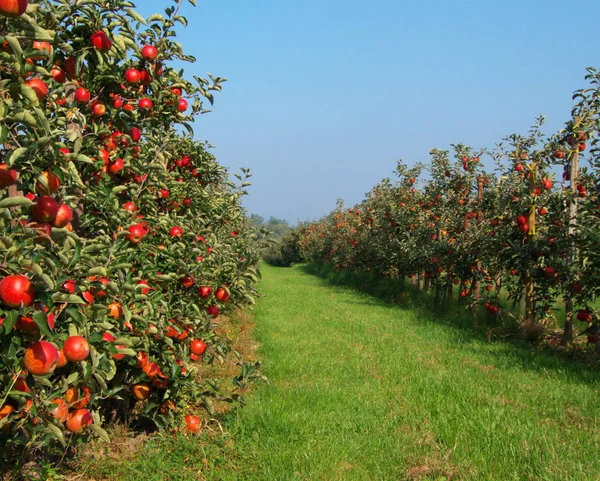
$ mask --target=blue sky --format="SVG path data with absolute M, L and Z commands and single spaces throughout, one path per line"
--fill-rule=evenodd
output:
M 408 165 L 427 160 L 429 148 L 448 148 L 451 143 L 464 143 L 479 147 L 491 147 L 509 133 L 524 133 L 537 115 L 546 114 L 548 134 L 560 128 L 569 117 L 572 91 L 585 86 L 585 66 L 600 66 L 600 30 L 596 24 L 600 14 L 600 2 L 586 2 L 577 7 L 558 0 L 433 0 L 427 3 L 387 0 L 223 0 L 210 2 L 198 0 L 198 8 L 187 4 L 182 11 L 191 24 L 178 35 L 187 52 L 197 58 L 197 63 L 185 67 L 186 75 L 210 73 L 229 78 L 222 93 L 218 93 L 213 112 L 196 120 L 196 137 L 212 142 L 217 159 L 234 173 L 239 167 L 251 167 L 253 184 L 245 204 L 249 212 L 295 221 L 319 218 L 332 210 L 338 197 L 353 205 L 381 179 L 391 176 L 397 159 L 403 159 Z M 143 14 L 161 10 L 169 1 L 143 2 Z

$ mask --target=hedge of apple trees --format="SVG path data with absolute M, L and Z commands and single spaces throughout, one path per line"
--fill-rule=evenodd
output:
M 556 306 L 565 301 L 566 317 L 563 342 L 570 343 L 577 334 L 587 334 L 588 343 L 598 344 L 600 328 L 594 303 L 600 290 L 600 207 L 598 195 L 600 176 L 600 150 L 596 148 L 600 121 L 600 73 L 590 67 L 587 77 L 590 87 L 575 93 L 572 118 L 561 131 L 548 138 L 541 133 L 542 118 L 538 119 L 528 134 L 509 136 L 493 150 L 478 150 L 461 144 L 453 145 L 451 150 L 431 150 L 429 164 L 410 168 L 399 162 L 396 182 L 386 179 L 373 188 L 362 203 L 350 209 L 339 207 L 324 219 L 299 226 L 296 241 L 306 260 L 329 263 L 340 269 L 372 272 L 379 275 L 411 279 L 416 286 L 430 291 L 442 302 L 455 295 L 467 306 L 485 308 L 492 316 L 517 318 L 528 325 L 544 326 L 554 317 Z M 516 307 L 502 301 L 507 297 Z
M 249 173 L 245 171 L 236 186 L 202 143 L 192 140 L 192 117 L 203 112 L 203 100 L 213 101 L 212 92 L 221 90 L 222 78 L 186 80 L 173 62 L 193 61 L 175 40 L 175 27 L 188 23 L 179 13 L 183 0 L 176 1 L 162 13 L 143 19 L 130 1 L 45 0 L 0 0 L 0 325 L 0 457 L 4 462 L 13 454 L 84 439 L 91 433 L 107 437 L 101 426 L 117 418 L 162 428 L 181 425 L 185 416 L 189 431 L 198 429 L 199 419 L 185 408 L 188 404 L 210 406 L 212 398 L 222 397 L 214 383 L 198 381 L 192 364 L 222 358 L 231 348 L 210 329 L 219 314 L 254 301 L 258 253 L 240 203 Z

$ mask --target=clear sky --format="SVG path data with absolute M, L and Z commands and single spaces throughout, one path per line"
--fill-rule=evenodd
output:
M 572 91 L 585 86 L 585 66 L 600 66 L 600 1 L 572 4 L 557 0 L 432 0 L 425 2 L 394 0 L 198 0 L 198 8 L 187 4 L 182 11 L 191 24 L 178 35 L 187 52 L 197 57 L 197 64 L 186 66 L 186 75 L 210 73 L 229 78 L 222 93 L 218 93 L 213 112 L 196 120 L 196 138 L 211 141 L 218 160 L 233 172 L 241 166 L 253 169 L 253 184 L 245 204 L 250 212 L 295 221 L 319 218 L 332 210 L 338 197 L 353 205 L 381 179 L 391 176 L 398 158 L 410 165 L 427 160 L 429 148 L 448 148 L 450 143 L 464 143 L 479 147 L 491 147 L 509 133 L 524 133 L 537 115 L 547 114 L 546 132 L 551 133 L 569 120 Z M 165 0 L 138 2 L 144 15 L 170 4 Z

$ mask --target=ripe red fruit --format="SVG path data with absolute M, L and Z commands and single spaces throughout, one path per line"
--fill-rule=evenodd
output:
M 24 84 L 33 89 L 37 97 L 40 101 L 44 99 L 49 93 L 49 89 L 46 83 L 42 80 L 38 78 L 33 78 L 26 81 Z
M 47 341 L 39 341 L 30 345 L 25 352 L 24 359 L 24 368 L 30 373 L 34 375 L 43 376 L 50 374 L 56 369 L 59 359 L 59 354 L 58 350 L 54 345 Z
M 163 198 L 168 198 L 170 195 L 170 191 L 167 189 L 160 189 L 160 197 Z
M 554 183 L 553 182 L 552 180 L 548 179 L 543 179 L 541 185 L 544 189 L 548 190 L 552 188 Z
M 151 45 L 145 45 L 141 50 L 142 57 L 147 60 L 153 60 L 157 58 L 158 52 L 157 48 Z
M 558 159 L 563 159 L 565 156 L 565 152 L 560 150 L 556 150 L 555 152 L 554 150 L 554 157 Z
M 17 171 L 8 168 L 8 164 L 0 164 L 0 188 L 4 188 L 8 187 L 17 183 L 18 178 Z
M 590 313 L 586 310 L 579 310 L 577 313 L 577 319 L 582 322 L 590 323 L 593 321 L 593 317 L 591 313 Z
M 555 276 L 556 274 L 556 269 L 552 267 L 547 267 L 545 268 L 544 269 L 544 273 L 546 277 L 550 278 Z
M 520 163 L 518 163 L 515 168 L 516 171 L 521 172 L 523 171 L 523 165 Z
M 89 356 L 90 352 L 90 346 L 87 340 L 81 336 L 70 336 L 65 342 L 63 346 L 63 351 L 65 356 L 67 360 L 73 362 L 77 362 L 85 360 Z
M 66 422 L 68 418 L 69 414 L 69 410 L 68 406 L 64 400 L 60 398 L 58 398 L 51 401 L 50 406 L 55 405 L 57 406 L 49 411 L 50 416 L 62 423 Z
M 180 98 L 177 106 L 177 110 L 180 112 L 184 112 L 186 111 L 188 107 L 188 103 L 185 99 L 181 98 Z
M 581 152 L 585 151 L 586 147 L 586 143 L 582 142 L 580 144 L 579 142 L 578 148 L 579 152 Z
M 69 431 L 73 433 L 77 433 L 81 431 L 85 428 L 93 424 L 93 419 L 90 412 L 86 408 L 82 409 L 78 409 L 72 412 L 69 417 L 66 423 L 66 427 Z
M 516 218 L 516 223 L 519 225 L 523 225 L 527 224 L 527 218 L 523 215 L 521 215 Z
M 124 164 L 123 159 L 119 158 L 112 162 L 108 165 L 108 170 L 111 174 L 115 175 L 117 174 L 124 169 Z
M 182 94 L 182 89 L 177 87 L 172 87 L 170 90 L 171 94 L 175 96 L 180 97 Z
M 201 421 L 199 417 L 194 415 L 186 415 L 185 419 L 186 425 L 186 430 L 189 432 L 193 432 L 195 433 L 199 431 L 201 426 Z
M 215 305 L 210 305 L 212 306 L 207 307 L 206 312 L 210 315 L 215 318 L 219 316 L 220 312 L 219 307 Z
M 125 80 L 129 83 L 135 84 L 140 82 L 140 71 L 134 68 L 131 68 L 126 70 L 124 76 Z
M 63 228 L 67 226 L 71 222 L 73 218 L 73 214 L 72 210 L 69 206 L 65 204 L 60 204 L 57 214 L 53 222 L 52 226 L 59 228 Z
M 133 202 L 129 201 L 130 202 L 126 202 L 123 206 L 123 210 L 124 209 L 131 212 L 137 212 L 138 208 L 137 207 Z
M 200 356 L 202 356 L 206 350 L 207 347 L 205 342 L 203 340 L 195 339 L 191 342 L 190 347 L 190 351 L 194 354 Z
M 548 210 L 546 208 L 542 207 L 538 207 L 537 211 L 540 216 L 544 216 L 548 214 Z
M 66 75 L 64 71 L 64 70 L 57 66 L 54 66 L 51 70 L 50 74 L 54 79 L 56 82 L 60 83 L 64 83 L 66 80 Z
M 225 288 L 221 287 L 216 290 L 215 295 L 216 299 L 221 302 L 225 302 L 228 301 L 230 296 L 228 292 Z
M 178 226 L 175 226 L 170 229 L 169 234 L 172 237 L 182 237 L 183 232 L 182 228 Z
M 116 339 L 117 338 L 110 333 L 111 332 L 105 331 L 102 336 L 102 340 L 110 343 L 114 342 Z
M 198 293 L 201 298 L 205 299 L 210 297 L 212 293 L 212 288 L 208 286 L 202 286 L 198 288 Z
M 50 171 L 44 171 L 40 175 L 36 181 L 35 186 L 36 192 L 40 195 L 47 195 L 56 193 L 60 187 L 61 183 L 57 175 Z
M 153 107 L 153 103 L 151 99 L 147 98 L 142 98 L 141 100 L 140 98 L 138 105 L 140 109 L 142 109 L 151 110 Z
M 55 219 L 59 209 L 59 205 L 55 199 L 49 196 L 42 196 L 35 199 L 34 204 L 32 208 L 32 214 L 35 219 L 40 222 L 51 222 Z
M 192 203 L 193 203 L 191 198 L 185 198 L 183 202 L 186 207 L 191 207 Z
M 130 130 L 129 134 L 133 142 L 137 142 L 141 139 L 142 133 L 143 132 L 139 129 L 135 127 L 132 127 Z
M 523 233 L 527 233 L 529 230 L 529 226 L 526 224 L 522 224 L 518 226 L 519 230 L 519 231 Z
M 130 233 L 127 237 L 129 241 L 135 244 L 139 243 L 147 233 L 146 228 L 140 224 L 136 224 L 129 227 L 128 229 Z
M 16 17 L 20 16 L 25 13 L 26 9 L 28 5 L 28 0 L 0 0 L 0 15 L 10 17 Z
M 150 396 L 151 392 L 151 388 L 149 384 L 145 383 L 139 383 L 134 385 L 133 385 L 131 389 L 133 397 L 140 401 L 147 400 Z
M 18 275 L 13 275 L 3 278 L 0 282 L 0 301 L 6 306 L 10 308 L 18 308 L 22 306 L 28 306 L 32 305 L 35 297 L 35 289 L 33 285 L 26 276 Z
M 112 41 L 103 31 L 99 30 L 90 36 L 90 41 L 91 45 L 98 50 L 104 52 L 108 51 L 112 46 Z
M 105 115 L 107 110 L 105 104 L 100 102 L 94 102 L 92 106 L 92 115 L 95 117 L 101 117 Z
M 85 88 L 83 87 L 79 87 L 75 92 L 75 101 L 79 103 L 87 103 L 90 101 L 91 95 L 89 91 Z

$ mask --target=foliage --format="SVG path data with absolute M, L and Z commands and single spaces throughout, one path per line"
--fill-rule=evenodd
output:
M 0 276 L 5 280 L 14 275 L 25 276 L 33 285 L 33 299 L 11 303 L 12 287 L 0 291 L 0 430 L 0 455 L 4 461 L 14 455 L 25 457 L 30 450 L 86 439 L 90 432 L 106 438 L 102 423 L 116 419 L 159 428 L 179 425 L 190 402 L 200 403 L 210 411 L 212 398 L 225 398 L 208 379 L 197 383 L 193 362 L 218 362 L 229 349 L 228 343 L 214 333 L 214 317 L 254 300 L 258 258 L 255 236 L 240 204 L 249 175 L 244 169 L 239 186 L 229 181 L 225 170 L 206 149 L 205 143 L 192 140 L 194 115 L 206 112 L 203 101 L 213 102 L 213 92 L 221 90 L 224 79 L 212 76 L 187 81 L 173 63 L 193 60 L 175 39 L 177 26 L 188 22 L 179 12 L 183 0 L 177 0 L 162 13 L 143 19 L 130 1 L 84 2 L 46 0 L 32 5 L 20 18 L 0 17 L 0 154 L 5 161 L 0 166 Z M 68 354 L 62 345 L 71 336 L 82 336 L 89 344 L 89 354 L 80 361 L 56 362 L 47 355 L 47 372 L 36 376 L 23 360 L 26 350 L 41 340 Z M 193 338 L 205 343 L 205 353 L 190 352 Z M 85 409 L 84 426 L 80 431 L 75 414 Z M 65 401 L 68 411 L 57 410 Z
M 370 191 L 363 202 L 349 209 L 341 205 L 326 218 L 297 227 L 294 238 L 304 259 L 332 264 L 336 268 L 412 280 L 417 287 L 434 292 L 438 301 L 453 298 L 457 287 L 460 302 L 470 308 L 480 305 L 499 318 L 510 317 L 519 309 L 509 308 L 503 301 L 506 297 L 516 307 L 523 305 L 523 322 L 527 325 L 545 325 L 552 322 L 557 297 L 564 299 L 566 310 L 564 342 L 572 342 L 575 325 L 593 346 L 599 342 L 600 323 L 594 307 L 600 288 L 597 250 L 600 227 L 599 194 L 600 171 L 600 151 L 597 146 L 600 121 L 600 73 L 589 67 L 587 78 L 590 88 L 576 92 L 572 118 L 563 130 L 547 138 L 541 133 L 543 118 L 537 120 L 527 135 L 511 135 L 491 150 L 474 148 L 461 144 L 452 145 L 451 150 L 431 149 L 429 164 L 409 168 L 400 161 L 396 169 L 397 181 L 385 179 Z M 484 165 L 484 156 L 495 163 L 493 170 Z

